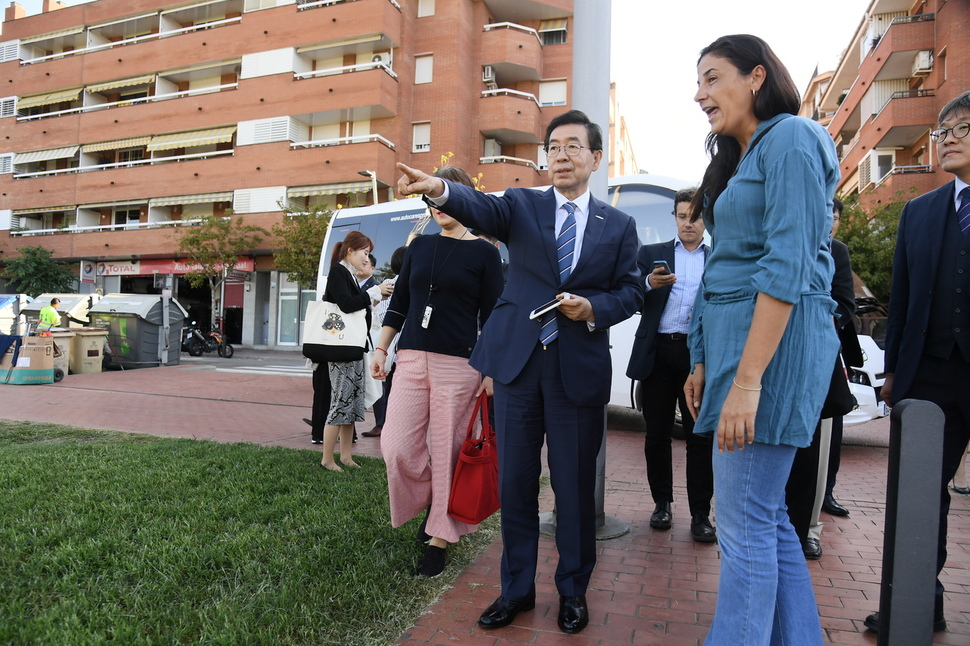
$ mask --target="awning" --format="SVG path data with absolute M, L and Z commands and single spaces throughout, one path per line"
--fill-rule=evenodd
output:
M 78 206 L 78 209 L 85 209 L 92 210 L 104 208 L 110 208 L 126 206 L 140 206 L 145 204 L 147 200 L 144 199 L 140 200 L 124 200 L 90 204 L 83 204 Z
M 287 198 L 327 195 L 359 193 L 369 192 L 372 188 L 371 181 L 355 181 L 351 182 L 337 183 L 294 187 L 287 189 Z
M 229 65 L 233 65 L 241 63 L 241 58 L 233 58 L 220 61 L 209 61 L 188 66 L 160 72 L 161 77 L 179 74 L 206 69 L 216 69 L 223 66 Z
M 67 211 L 73 211 L 76 207 L 72 204 L 67 206 L 35 208 L 31 208 L 15 210 L 11 211 L 13 215 L 21 215 L 36 214 Z
M 566 30 L 568 19 L 564 18 L 558 19 L 541 21 L 538 30 L 539 32 L 556 31 Z
M 382 41 L 384 37 L 382 33 L 374 34 L 356 37 L 342 40 L 332 41 L 299 47 L 295 50 L 297 54 L 304 53 L 337 47 Z
M 134 77 L 88 86 L 84 89 L 89 93 L 99 93 L 107 90 L 146 84 L 153 83 L 156 77 L 154 74 Z
M 80 146 L 71 146 L 67 147 L 20 153 L 15 153 L 14 161 L 14 165 L 19 165 L 28 163 L 73 157 L 77 152 Z
M 230 126 L 221 128 L 155 136 L 147 147 L 147 151 L 157 151 L 206 145 L 231 141 L 237 126 Z
M 16 106 L 18 110 L 76 100 L 80 96 L 81 88 L 67 90 L 46 94 L 25 97 L 18 99 Z
M 233 191 L 217 192 L 191 195 L 160 197 L 150 200 L 149 206 L 154 207 L 180 205 L 222 202 L 232 202 L 233 198 Z
M 225 0 L 206 0 L 206 1 L 190 4 L 186 4 L 173 8 L 161 11 L 161 15 L 164 15 L 176 12 L 194 9 L 217 3 L 218 2 L 222 2 Z
M 153 140 L 151 136 L 140 137 L 124 139 L 85 145 L 81 147 L 81 152 L 88 153 L 144 146 L 148 145 Z
M 85 28 L 84 25 L 67 29 L 30 37 L 26 38 L 20 40 L 21 44 L 27 44 L 55 38 L 78 34 L 83 32 Z

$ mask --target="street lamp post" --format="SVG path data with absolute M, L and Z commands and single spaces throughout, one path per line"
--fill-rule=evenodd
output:
M 373 194 L 373 202 L 375 205 L 379 202 L 378 195 L 377 181 L 376 172 L 368 170 L 361 170 L 356 172 L 361 176 L 368 177 L 371 179 L 372 190 Z

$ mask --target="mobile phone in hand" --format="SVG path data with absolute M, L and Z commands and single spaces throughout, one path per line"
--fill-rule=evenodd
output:
M 659 268 L 661 269 L 660 274 L 663 275 L 668 275 L 671 273 L 667 262 L 663 260 L 657 260 L 653 262 L 654 272 Z

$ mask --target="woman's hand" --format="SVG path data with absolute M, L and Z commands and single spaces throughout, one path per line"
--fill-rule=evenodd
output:
M 375 357 L 370 366 L 370 373 L 373 378 L 377 380 L 384 380 L 388 374 L 384 368 L 386 356 L 379 351 L 375 351 Z
M 703 397 L 704 383 L 704 364 L 695 364 L 694 370 L 688 377 L 685 383 L 684 388 L 685 397 L 689 413 L 696 422 Z
M 493 396 L 493 379 L 490 377 L 484 377 L 480 386 L 476 394 L 476 398 L 481 395 L 482 392 L 486 392 L 489 397 Z
M 737 448 L 742 451 L 745 443 L 750 444 L 754 442 L 755 434 L 755 419 L 760 399 L 760 389 L 746 388 L 739 387 L 735 382 L 731 386 L 721 411 L 717 432 L 718 450 L 732 452 Z

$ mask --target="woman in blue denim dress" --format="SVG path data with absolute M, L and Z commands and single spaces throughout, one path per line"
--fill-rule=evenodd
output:
M 752 35 L 722 37 L 700 52 L 697 100 L 712 126 L 706 143 L 712 160 L 692 206 L 694 218 L 703 216 L 713 241 L 693 317 L 690 341 L 694 369 L 684 388 L 698 432 L 716 435 L 713 459 L 718 536 L 722 557 L 717 607 L 706 645 L 822 644 L 822 635 L 811 580 L 800 544 L 786 514 L 785 487 L 796 449 L 809 444 L 825 397 L 838 344 L 832 320 L 835 305 L 828 294 L 834 267 L 828 247 L 834 191 L 839 177 L 838 162 L 831 136 L 816 122 L 796 116 L 801 98 L 786 69 L 766 44 Z

